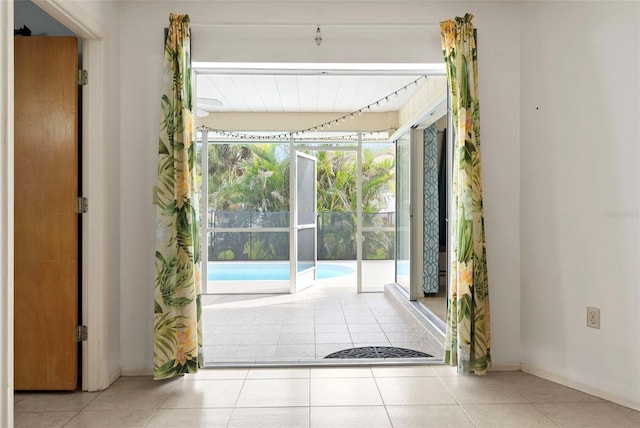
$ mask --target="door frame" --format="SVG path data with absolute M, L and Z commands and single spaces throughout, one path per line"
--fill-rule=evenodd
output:
M 83 40 L 83 69 L 87 70 L 92 83 L 83 88 L 82 113 L 82 158 L 83 170 L 81 179 L 84 196 L 88 198 L 90 205 L 88 212 L 82 215 L 82 235 L 81 239 L 82 253 L 82 324 L 87 326 L 90 332 L 88 340 L 82 344 L 82 390 L 95 391 L 107 388 L 111 384 L 108 369 L 108 291 L 105 280 L 107 255 L 105 250 L 107 233 L 105 226 L 108 222 L 105 214 L 107 181 L 105 175 L 105 153 L 106 143 L 109 139 L 107 121 L 104 112 L 109 111 L 107 83 L 108 79 L 108 31 L 76 3 L 65 0 L 33 0 L 33 2 Z
M 33 0 L 35 4 L 78 36 L 83 39 L 83 68 L 89 72 L 92 84 L 83 89 L 82 122 L 83 133 L 82 160 L 84 166 L 81 178 L 85 196 L 91 204 L 89 212 L 82 216 L 82 321 L 91 331 L 89 338 L 82 346 L 82 390 L 93 391 L 104 389 L 120 374 L 110 375 L 108 365 L 109 334 L 107 318 L 109 302 L 106 277 L 106 255 L 107 219 L 105 214 L 107 181 L 105 177 L 106 163 L 104 154 L 109 136 L 107 121 L 104 112 L 108 111 L 108 54 L 109 40 L 107 30 L 76 3 L 66 0 Z M 0 248 L 0 275 L 5 286 L 0 292 L 2 302 L 0 320 L 0 384 L 0 426 L 11 426 L 13 422 L 13 248 L 14 207 L 13 194 L 14 183 L 13 84 L 13 1 L 0 2 L 0 21 L 4 30 L 0 35 L 0 52 L 4 59 L 0 64 L 0 119 L 5 125 L 0 135 L 0 175 L 2 182 L 0 193 L 0 230 L 5 237 Z

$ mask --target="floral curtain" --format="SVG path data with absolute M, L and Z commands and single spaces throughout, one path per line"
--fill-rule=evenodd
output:
M 154 379 L 168 378 L 178 374 L 196 372 L 202 365 L 201 306 L 199 270 L 200 255 L 197 196 L 194 191 L 195 175 L 194 129 L 192 111 L 189 15 L 171 14 L 164 52 L 165 89 L 161 99 L 162 118 L 159 142 L 157 185 L 155 191 L 157 229 L 155 260 L 156 278 L 155 282 Z
M 454 135 L 453 172 L 453 198 L 451 218 L 451 237 L 452 255 L 445 349 L 445 363 L 457 366 L 460 372 L 473 371 L 477 374 L 485 374 L 491 365 L 490 346 L 490 318 L 484 226 L 480 150 L 480 125 L 477 74 L 477 55 L 471 14 L 440 23 L 442 46 L 446 65 L 452 105 Z

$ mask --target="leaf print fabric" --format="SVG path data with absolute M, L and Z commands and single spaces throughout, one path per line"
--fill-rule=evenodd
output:
M 157 227 L 155 262 L 156 277 L 154 299 L 154 379 L 162 379 L 185 373 L 195 373 L 202 364 L 201 304 L 200 295 L 200 257 L 198 203 L 194 190 L 195 180 L 195 154 L 191 91 L 191 69 L 189 19 L 188 15 L 171 14 L 169 29 L 164 52 L 165 91 L 161 100 L 162 121 L 159 140 L 158 175 L 155 196 Z
M 445 345 L 445 364 L 458 365 L 459 349 L 470 349 L 470 367 L 477 374 L 485 374 L 491 365 L 490 346 L 491 342 L 488 286 L 483 212 L 480 149 L 480 126 L 477 75 L 477 55 L 472 22 L 473 14 L 440 23 L 441 38 L 452 102 L 453 123 L 455 134 L 453 168 L 453 194 L 451 235 L 452 255 L 447 321 L 447 333 Z

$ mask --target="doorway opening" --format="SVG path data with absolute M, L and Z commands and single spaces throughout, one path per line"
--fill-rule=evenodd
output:
M 416 350 L 439 356 L 440 350 L 427 349 L 421 337 L 384 295 L 385 285 L 411 278 L 410 263 L 398 263 L 398 236 L 403 224 L 396 224 L 397 213 L 396 147 L 403 132 L 433 119 L 422 117 L 415 123 L 398 123 L 398 113 L 383 112 L 386 128 L 380 128 L 379 122 L 368 129 L 333 130 L 379 105 L 380 101 L 352 111 L 306 113 L 306 118 L 299 112 L 268 113 L 219 111 L 230 102 L 224 93 L 212 91 L 219 76 L 223 81 L 234 77 L 198 74 L 195 80 L 200 118 L 198 122 L 202 179 L 201 205 L 207 219 L 203 223 L 202 244 L 208 262 L 203 264 L 203 290 L 215 296 L 203 296 L 205 362 L 217 363 L 316 361 L 329 354 L 357 346 L 388 346 L 409 345 Z M 432 100 L 430 115 L 442 114 L 445 96 Z M 309 128 L 299 121 L 322 121 L 328 114 L 335 117 L 322 126 Z M 309 164 L 307 178 L 297 173 L 300 160 Z M 372 166 L 382 170 L 387 166 L 386 176 L 373 177 Z M 283 125 L 283 116 L 292 116 L 292 124 Z M 306 128 L 304 133 L 281 131 Z M 416 79 L 412 76 L 403 76 L 410 84 Z M 398 87 L 386 95 L 398 96 Z M 317 186 L 299 191 L 305 184 Z M 232 158 L 236 163 L 231 167 L 226 161 Z M 407 262 L 416 257 L 409 251 Z M 327 164 L 340 167 L 328 171 Z M 231 184 L 229 178 L 242 182 Z

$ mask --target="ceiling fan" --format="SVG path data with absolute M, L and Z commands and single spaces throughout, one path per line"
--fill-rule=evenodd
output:
M 220 107 L 224 104 L 220 100 L 213 98 L 197 97 L 197 104 L 196 113 L 197 117 L 208 117 L 209 113 L 215 111 L 217 107 Z

